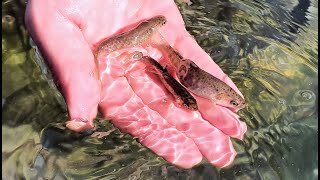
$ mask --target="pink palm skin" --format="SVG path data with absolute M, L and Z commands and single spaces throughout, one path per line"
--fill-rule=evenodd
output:
M 208 100 L 196 97 L 199 107 L 199 111 L 193 112 L 177 106 L 172 97 L 166 90 L 156 76 L 146 72 L 142 63 L 136 62 L 126 67 L 115 57 L 111 56 L 95 63 L 92 51 L 102 39 L 109 37 L 113 35 L 129 25 L 157 15 L 165 15 L 169 22 L 159 30 L 161 34 L 169 44 L 177 50 L 185 58 L 192 59 L 201 68 L 227 83 L 240 94 L 240 92 L 231 80 L 196 42 L 185 29 L 183 20 L 173 0 L 154 1 L 150 0 L 118 1 L 92 0 L 71 1 L 29 0 L 26 12 L 26 24 L 31 36 L 41 51 L 60 85 L 59 87 L 68 105 L 69 119 L 67 127 L 77 132 L 94 127 L 93 120 L 96 116 L 99 108 L 105 118 L 111 118 L 113 124 L 123 131 L 137 137 L 139 142 L 173 164 L 185 168 L 190 168 L 199 163 L 203 156 L 212 164 L 219 167 L 229 166 L 235 158 L 236 154 L 229 137 L 241 139 L 246 131 L 246 124 L 240 121 L 238 116 L 226 108 L 214 105 Z M 161 56 L 157 54 L 158 60 L 162 61 Z

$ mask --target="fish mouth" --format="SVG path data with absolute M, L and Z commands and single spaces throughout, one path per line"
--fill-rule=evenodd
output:
M 227 108 L 233 112 L 237 113 L 240 109 L 241 109 L 243 108 L 238 108 L 227 106 L 222 104 L 218 104 L 218 102 L 216 105 L 226 108 Z

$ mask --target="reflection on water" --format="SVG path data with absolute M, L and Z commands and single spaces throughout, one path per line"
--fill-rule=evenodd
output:
M 37 179 L 41 177 L 52 179 L 159 179 L 302 179 L 318 179 L 318 136 L 318 92 L 317 66 L 318 50 L 318 1 L 300 0 L 293 1 L 283 0 L 274 1 L 206 0 L 195 0 L 191 6 L 181 3 L 179 5 L 188 30 L 205 50 L 234 81 L 246 98 L 249 107 L 239 113 L 248 126 L 244 141 L 232 140 L 238 154 L 232 166 L 224 169 L 217 169 L 205 162 L 190 170 L 184 170 L 170 165 L 140 145 L 131 136 L 123 134 L 107 121 L 96 118 L 97 129 L 78 134 L 65 129 L 62 124 L 67 118 L 67 112 L 58 91 L 50 86 L 36 60 L 36 54 L 29 44 L 29 38 L 23 25 L 25 2 L 8 0 L 2 2 L 3 7 L 2 14 L 2 111 L 2 147 L 3 179 Z

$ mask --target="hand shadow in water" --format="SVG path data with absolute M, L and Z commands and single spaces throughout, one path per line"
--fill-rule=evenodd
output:
M 55 147 L 69 151 L 69 150 L 65 148 L 60 144 L 67 143 L 71 143 L 92 134 L 92 130 L 85 131 L 81 133 L 77 133 L 69 130 L 64 126 L 64 122 L 66 121 L 67 117 L 67 113 L 66 109 L 61 106 L 54 94 L 54 90 L 49 88 L 48 83 L 44 82 L 35 82 L 29 84 L 7 97 L 4 104 L 2 108 L 3 111 L 2 116 L 2 124 L 11 127 L 17 127 L 23 125 L 31 125 L 34 131 L 41 133 L 41 143 L 43 146 L 43 148 L 55 148 Z

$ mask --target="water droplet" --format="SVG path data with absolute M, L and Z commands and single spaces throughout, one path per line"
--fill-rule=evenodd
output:
M 313 170 L 313 173 L 316 175 L 318 175 L 318 169 L 317 168 Z
M 301 91 L 300 94 L 301 96 L 307 100 L 313 99 L 312 98 L 312 92 L 306 91 Z
M 282 105 L 286 103 L 287 102 L 283 99 L 281 97 L 278 101 L 278 103 Z
M 314 104 L 316 100 L 316 96 L 312 91 L 308 90 L 300 90 L 296 92 L 295 93 L 293 99 L 292 99 L 294 104 L 299 105 L 314 105 Z

